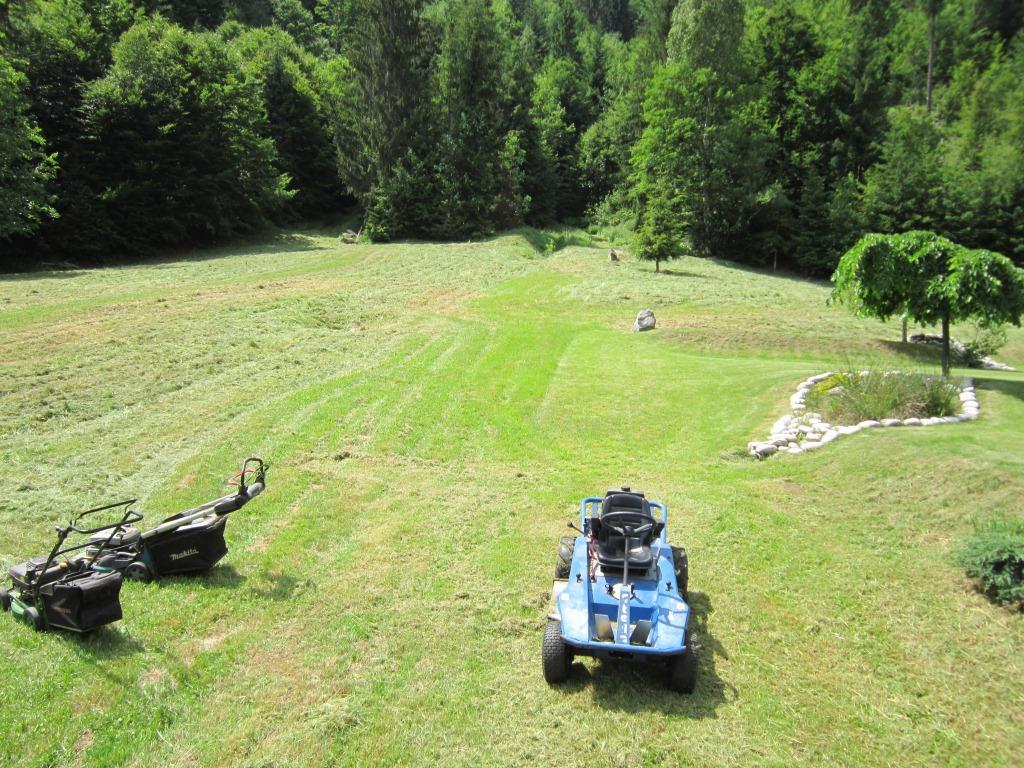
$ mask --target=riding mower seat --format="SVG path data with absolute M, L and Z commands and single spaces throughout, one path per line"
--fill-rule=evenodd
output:
M 640 537 L 631 537 L 629 552 L 629 566 L 638 570 L 645 570 L 651 567 L 653 560 L 650 545 L 661 534 L 662 524 L 656 520 L 651 513 L 649 503 L 642 493 L 623 490 L 610 490 L 603 500 L 600 516 L 596 518 L 591 518 L 591 528 L 595 535 L 598 563 L 605 569 L 620 569 L 624 568 L 625 552 L 625 537 L 603 524 L 602 520 L 609 514 L 623 512 L 634 513 L 638 525 L 650 523 L 652 527 Z

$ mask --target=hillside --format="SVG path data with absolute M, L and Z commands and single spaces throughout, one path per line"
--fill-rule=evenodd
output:
M 976 519 L 1019 511 L 1024 473 L 1024 373 L 976 372 L 983 417 L 971 424 L 857 434 L 810 455 L 754 462 L 743 449 L 782 413 L 795 383 L 810 374 L 848 366 L 937 368 L 937 358 L 910 357 L 897 346 L 898 325 L 861 320 L 825 303 L 828 285 L 687 257 L 656 274 L 647 262 L 608 263 L 606 251 L 578 232 L 561 238 L 574 244 L 547 255 L 548 233 L 523 229 L 479 243 L 338 245 L 335 232 L 297 231 L 270 241 L 130 267 L 0 278 L 0 524 L 0 564 L 5 568 L 49 547 L 53 524 L 88 506 L 134 496 L 153 520 L 216 494 L 241 457 L 259 453 L 272 463 L 267 493 L 228 520 L 229 555 L 206 577 L 123 587 L 124 621 L 84 639 L 42 633 L 1 617 L 0 765 L 178 766 L 775 765 L 1011 765 L 1024 750 L 1024 616 L 994 606 L 975 591 L 951 556 Z M 670 537 L 687 547 L 703 663 L 697 692 L 689 698 L 665 691 L 651 670 L 585 662 L 563 690 L 545 685 L 538 659 L 556 546 L 581 498 L 625 482 L 668 504 Z M 1024 332 L 1013 328 L 999 359 L 1024 368 Z M 631 333 L 634 316 L 653 307 L 660 327 L 649 334 Z

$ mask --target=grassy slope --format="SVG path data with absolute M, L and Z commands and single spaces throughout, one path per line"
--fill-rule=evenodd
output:
M 230 556 L 206 577 L 124 587 L 125 621 L 85 639 L 35 633 L 11 621 L 0 621 L 0 765 L 171 766 L 1013 764 L 1024 750 L 1024 617 L 993 607 L 972 590 L 949 556 L 976 517 L 1018 511 L 1024 473 L 1024 375 L 979 374 L 983 418 L 975 424 L 858 434 L 813 455 L 753 463 L 740 450 L 778 417 L 796 380 L 840 365 L 913 365 L 888 339 L 898 331 L 825 307 L 825 286 L 689 259 L 656 276 L 647 265 L 607 263 L 601 250 L 575 246 L 544 259 L 518 234 L 476 244 L 337 247 L 327 236 L 299 234 L 263 246 L 211 252 L 201 260 L 0 280 L 0 523 L 3 567 L 49 546 L 49 524 L 76 508 L 135 494 L 151 518 L 214 495 L 238 458 L 258 452 L 273 461 L 269 492 L 229 521 Z M 555 546 L 579 498 L 624 481 L 670 503 L 671 538 L 691 551 L 691 590 L 704 653 L 700 684 L 692 698 L 667 693 L 648 669 L 585 662 L 564 689 L 547 688 L 539 672 L 539 648 Z M 656 309 L 659 331 L 632 335 L 632 317 L 644 305 Z M 1014 332 L 1002 358 L 1024 366 L 1024 333 Z

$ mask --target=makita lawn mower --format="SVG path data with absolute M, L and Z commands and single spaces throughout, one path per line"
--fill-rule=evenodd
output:
M 692 693 L 697 681 L 697 657 L 689 635 L 690 606 L 686 603 L 688 572 L 685 550 L 670 546 L 666 540 L 667 509 L 664 504 L 647 500 L 643 494 L 625 487 L 582 500 L 580 527 L 568 524 L 582 535 L 564 537 L 560 546 L 552 593 L 554 609 L 549 615 L 542 646 L 543 673 L 549 684 L 566 681 L 574 655 L 664 663 L 667 686 L 679 692 Z M 654 518 L 652 508 L 661 511 L 661 521 Z
M 96 566 L 123 573 L 126 578 L 144 582 L 167 575 L 194 573 L 208 570 L 228 552 L 224 534 L 228 514 L 239 509 L 264 490 L 267 466 L 258 456 L 245 459 L 240 470 L 229 483 L 238 487 L 237 491 L 167 518 L 153 528 L 142 530 L 130 523 L 119 526 L 111 536 L 95 534 L 85 556 L 95 560 Z
M 119 597 L 122 582 L 122 573 L 96 565 L 97 553 L 83 555 L 82 550 L 95 549 L 94 542 L 100 540 L 109 543 L 119 529 L 141 520 L 142 516 L 129 509 L 134 499 L 85 511 L 74 518 L 66 527 L 56 526 L 57 540 L 48 557 L 35 558 L 11 568 L 12 590 L 0 589 L 0 607 L 38 630 L 58 628 L 83 633 L 123 618 Z M 91 526 L 83 521 L 90 516 L 94 520 L 108 519 L 104 524 Z M 114 510 L 118 510 L 114 520 L 109 519 Z M 74 534 L 73 543 L 67 542 Z

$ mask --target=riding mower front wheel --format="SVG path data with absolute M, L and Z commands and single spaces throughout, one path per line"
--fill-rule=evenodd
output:
M 688 641 L 686 649 L 683 654 L 672 656 L 668 662 L 668 687 L 675 692 L 690 694 L 695 690 L 698 672 L 697 654 Z
M 561 625 L 559 621 L 549 620 L 544 635 L 542 647 L 542 659 L 544 678 L 550 684 L 562 683 L 568 679 L 572 656 L 561 635 Z
M 5 589 L 0 588 L 0 609 L 4 612 L 8 612 L 11 606 L 12 598 L 9 592 Z

